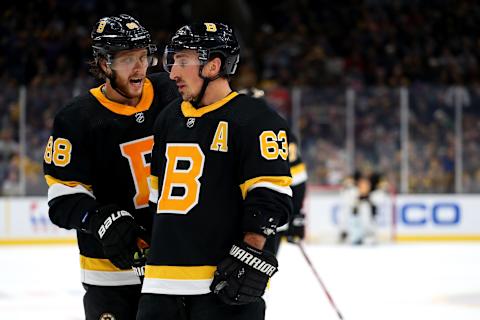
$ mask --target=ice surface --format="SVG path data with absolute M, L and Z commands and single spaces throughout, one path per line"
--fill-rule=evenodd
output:
M 309 245 L 305 247 L 323 281 L 346 320 L 417 320 L 480 320 L 480 244 L 403 244 L 367 247 Z M 0 251 L 0 320 L 25 320 L 29 319 L 70 320 L 84 319 L 82 303 L 83 289 L 79 281 L 78 250 L 73 246 L 1 246 Z M 279 253 L 279 271 L 272 280 L 267 297 L 267 320 L 338 319 L 321 288 L 297 247 L 284 242 Z

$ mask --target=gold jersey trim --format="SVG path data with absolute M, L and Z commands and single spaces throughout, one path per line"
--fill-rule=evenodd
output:
M 301 163 L 299 164 L 291 167 L 291 171 L 292 181 L 291 186 L 296 186 L 307 181 L 308 178 L 305 163 Z
M 187 117 L 200 117 L 207 113 L 211 112 L 223 106 L 238 95 L 236 91 L 232 92 L 224 98 L 210 105 L 204 106 L 200 108 L 196 109 L 191 103 L 187 101 L 183 101 L 181 105 L 181 109 L 184 116 Z
M 158 203 L 159 194 L 158 187 L 158 177 L 153 175 L 150 175 L 148 180 L 149 184 L 149 192 L 150 190 L 149 197 L 149 201 L 154 203 Z
M 121 270 L 111 263 L 110 260 L 106 259 L 96 258 L 92 258 L 81 255 L 80 256 L 80 263 L 81 269 L 87 270 L 98 271 L 121 271 Z
M 175 280 L 163 279 L 145 278 L 143 284 L 142 289 L 142 293 L 160 294 L 179 295 L 194 295 L 207 294 L 211 292 L 209 288 L 213 279 L 197 280 Z
M 292 176 L 297 175 L 306 171 L 306 167 L 304 163 L 301 163 L 297 165 L 291 167 L 291 174 Z
M 159 279 L 172 280 L 208 280 L 213 278 L 214 273 L 216 269 L 216 266 L 165 266 L 147 265 L 145 269 L 145 278 Z
M 150 175 L 149 179 L 150 181 L 150 188 L 154 190 L 157 190 L 158 192 L 158 177 L 153 175 Z
M 82 186 L 86 189 L 90 191 L 92 191 L 92 185 L 83 184 L 83 183 L 75 181 L 63 181 L 53 177 L 49 175 L 45 175 L 45 180 L 49 187 L 53 186 L 52 185 L 57 183 L 60 184 L 70 187 Z
M 293 178 L 286 176 L 259 176 L 261 177 L 256 177 L 248 180 L 241 184 L 240 187 L 242 194 L 243 199 L 245 199 L 248 192 L 253 189 L 255 185 L 260 185 L 268 188 L 269 185 L 273 187 L 273 190 L 277 191 L 285 189 L 285 192 L 281 193 L 288 193 L 289 185 L 290 187 Z M 274 188 L 274 186 L 278 187 L 280 188 Z M 290 194 L 291 196 L 291 189 Z
M 101 89 L 104 85 L 98 86 L 100 87 L 90 89 L 90 93 L 105 107 L 111 111 L 117 114 L 129 116 L 139 112 L 142 112 L 148 110 L 153 102 L 154 94 L 153 86 L 151 82 L 148 78 L 145 78 L 142 95 L 139 103 L 135 106 L 130 106 L 118 103 L 108 99 L 101 91 Z
M 121 270 L 112 264 L 108 259 L 92 258 L 80 255 L 81 279 L 83 283 L 94 285 L 109 286 L 136 285 L 140 284 L 140 280 L 133 270 L 134 269 Z

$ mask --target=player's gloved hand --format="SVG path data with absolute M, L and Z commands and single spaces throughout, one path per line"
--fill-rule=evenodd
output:
M 245 242 L 232 246 L 228 257 L 221 261 L 216 270 L 210 289 L 215 294 L 225 303 L 231 305 L 239 305 L 251 303 L 260 300 L 265 291 L 268 281 L 278 270 L 278 263 L 274 255 L 266 251 L 259 250 L 249 246 Z
M 305 216 L 302 212 L 298 214 L 294 214 L 291 218 L 288 228 L 286 232 L 287 241 L 295 243 L 299 241 L 304 239 L 305 235 Z
M 142 236 L 146 231 L 134 221 L 135 220 L 131 214 L 115 205 L 108 205 L 97 208 L 89 217 L 89 231 L 93 234 L 95 238 L 101 242 L 105 256 L 117 267 L 121 269 L 129 269 L 133 266 L 134 254 L 138 249 L 137 244 L 137 238 Z

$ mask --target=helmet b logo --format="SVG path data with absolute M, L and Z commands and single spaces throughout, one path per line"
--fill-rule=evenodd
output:
M 106 21 L 102 20 L 104 21 L 100 21 L 97 28 L 96 32 L 98 33 L 102 33 L 103 32 L 106 25 Z
M 217 30 L 217 28 L 215 24 L 213 23 L 204 23 L 206 28 L 206 31 L 211 32 L 216 32 Z
M 139 28 L 137 24 L 133 22 L 129 22 L 131 23 L 127 23 L 126 26 L 127 28 L 131 30 L 133 29 L 137 29 Z

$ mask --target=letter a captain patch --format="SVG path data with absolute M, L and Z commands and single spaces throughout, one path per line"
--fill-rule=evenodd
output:
M 221 120 L 218 124 L 211 146 L 210 145 L 210 150 L 215 151 L 227 152 L 228 150 L 228 122 L 222 121 Z

